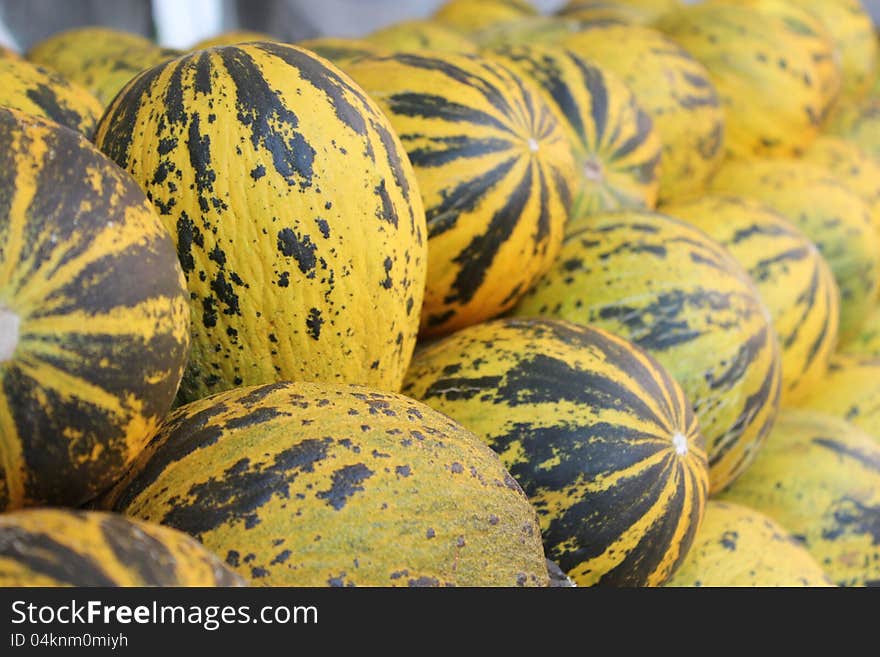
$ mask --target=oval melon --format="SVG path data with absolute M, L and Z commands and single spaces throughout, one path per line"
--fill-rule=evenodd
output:
M 548 573 L 535 511 L 496 455 L 473 434 L 449 418 L 412 399 L 357 386 L 297 383 L 278 383 L 223 392 L 175 410 L 122 481 L 101 502 L 129 515 L 171 527 L 192 535 L 258 586 L 548 586 Z
M 539 514 L 546 553 L 579 585 L 639 586 L 663 584 L 685 556 L 701 519 L 708 490 L 708 473 L 704 441 L 685 395 L 664 368 L 642 350 L 606 332 L 561 321 L 504 319 L 472 326 L 423 347 L 413 360 L 404 391 L 470 428 L 491 446 L 526 492 Z

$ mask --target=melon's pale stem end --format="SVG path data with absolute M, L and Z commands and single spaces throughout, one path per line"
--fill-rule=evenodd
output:
M 0 304 L 0 364 L 12 359 L 18 345 L 19 339 L 20 317 L 15 313 L 4 305 Z
M 589 158 L 584 165 L 584 174 L 587 179 L 593 182 L 599 183 L 603 181 L 604 177 L 603 165 L 595 160 Z
M 680 432 L 676 432 L 672 438 L 673 445 L 677 454 L 684 457 L 688 452 L 688 442 L 686 437 Z
M 539 145 L 537 140 L 533 138 L 529 138 L 528 140 L 528 144 L 530 151 L 534 153 L 539 151 Z

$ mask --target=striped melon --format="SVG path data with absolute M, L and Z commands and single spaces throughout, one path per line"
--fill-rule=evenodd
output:
M 383 56 L 389 54 L 382 48 L 376 44 L 362 39 L 352 39 L 333 37 L 323 37 L 299 41 L 295 45 L 309 50 L 343 68 L 349 63 L 361 58 L 371 56 Z
M 765 203 L 797 225 L 815 244 L 832 269 L 841 294 L 840 341 L 844 343 L 855 336 L 874 304 L 880 287 L 880 240 L 872 222 L 870 209 L 859 196 L 826 169 L 808 161 L 782 158 L 731 161 L 725 164 L 711 183 L 715 192 L 751 197 Z
M 880 443 L 880 357 L 872 357 L 849 354 L 838 354 L 833 360 L 821 387 L 816 389 L 798 405 L 803 408 L 811 409 L 833 415 L 844 419 L 871 435 Z
M 279 40 L 266 33 L 248 30 L 228 30 L 220 33 L 197 42 L 188 49 L 192 51 L 205 49 L 218 46 L 234 45 L 242 43 L 257 42 L 273 42 Z
M 171 238 L 137 184 L 78 133 L 47 121 L 0 107 L 0 511 L 40 504 L 78 506 L 112 484 L 127 468 L 171 406 L 181 378 L 189 344 L 189 316 L 185 287 Z
M 825 587 L 832 585 L 826 574 L 807 550 L 776 522 L 766 515 L 742 505 L 711 500 L 707 504 L 704 520 L 695 538 L 694 543 L 681 567 L 666 585 L 672 587 Z
M 594 213 L 625 208 L 651 208 L 656 207 L 662 144 L 650 118 L 644 111 L 632 91 L 614 74 L 567 51 L 547 46 L 505 46 L 491 53 L 540 86 L 558 113 L 562 124 L 567 130 L 577 158 L 580 172 L 580 183 L 572 214 Z
M 571 34 L 579 31 L 584 28 L 581 22 L 551 15 L 529 16 L 513 21 L 506 22 L 491 26 L 470 35 L 470 38 L 484 50 L 492 50 L 514 46 L 542 45 L 555 47 L 559 47 L 560 42 Z
M 649 24 L 665 13 L 670 12 L 682 6 L 682 0 L 568 0 L 556 13 L 561 16 L 586 22 L 611 22 L 615 21 L 634 24 Z
M 31 115 L 45 118 L 67 127 L 78 131 L 90 138 L 103 111 L 101 103 L 87 91 L 70 82 L 57 73 L 21 59 L 7 58 L 0 58 L 0 106 L 18 110 Z
M 54 34 L 34 44 L 26 54 L 28 60 L 55 70 L 92 93 L 105 107 L 129 80 L 145 69 L 175 57 L 178 53 L 172 50 L 164 49 L 140 35 L 104 27 L 91 26 L 68 30 Z
M 727 248 L 752 278 L 770 315 L 781 344 L 782 382 L 781 403 L 789 405 L 822 384 L 829 363 L 837 347 L 840 312 L 839 293 L 832 271 L 811 240 L 791 222 L 764 205 L 752 200 L 732 196 L 706 195 L 692 201 L 662 207 L 662 211 L 696 226 Z
M 329 384 L 281 383 L 227 391 L 174 410 L 133 468 L 103 501 L 130 515 L 190 533 L 256 585 L 325 586 L 547 586 L 548 574 L 536 514 L 523 492 L 492 451 L 460 424 L 409 398 L 356 386 Z
M 553 317 L 606 329 L 644 348 L 672 373 L 693 405 L 708 447 L 711 493 L 722 490 L 748 467 L 774 420 L 779 403 L 781 359 L 777 338 L 771 318 L 749 276 L 726 249 L 693 226 L 665 215 L 643 211 L 630 211 L 576 218 L 569 223 L 562 250 L 553 268 L 524 298 L 515 310 L 516 316 Z
M 880 585 L 880 543 L 877 529 L 880 524 L 880 442 L 846 421 L 823 413 L 797 409 L 783 409 L 767 442 L 750 468 L 720 499 L 749 506 L 768 515 L 788 530 L 804 544 L 832 581 L 841 586 Z
M 427 51 L 469 53 L 476 54 L 477 50 L 476 44 L 461 33 L 436 21 L 426 20 L 409 20 L 393 24 L 375 31 L 365 37 L 366 41 L 373 43 L 383 49 L 396 52 L 407 51 Z
M 706 68 L 683 49 L 656 30 L 634 25 L 608 25 L 598 24 L 561 39 L 560 45 L 620 75 L 633 91 L 641 105 L 653 120 L 663 146 L 659 193 L 661 200 L 668 201 L 700 193 L 719 166 L 724 155 L 725 117 L 717 92 Z
M 843 347 L 843 352 L 864 355 L 875 357 L 880 357 L 880 306 L 877 306 L 862 324 L 859 334 Z
M 429 237 L 427 285 L 421 324 L 421 335 L 443 334 L 496 316 L 511 308 L 525 291 L 548 269 L 558 252 L 577 182 L 577 166 L 566 132 L 539 90 L 501 63 L 481 57 L 454 54 L 428 55 L 401 53 L 390 57 L 361 59 L 346 69 L 383 108 L 402 142 L 415 170 L 426 211 Z
M 731 156 L 738 157 L 753 155 L 794 155 L 806 149 L 818 134 L 828 110 L 836 97 L 828 94 L 839 89 L 839 70 L 828 70 L 833 61 L 834 47 L 822 25 L 810 20 L 810 15 L 799 11 L 798 21 L 750 2 L 735 0 L 718 0 L 689 6 L 661 17 L 654 25 L 679 43 L 707 68 L 725 107 L 727 126 L 726 150 Z M 829 86 L 828 75 L 837 76 L 836 85 Z M 784 5 L 790 13 L 798 10 L 792 5 Z
M 527 0 L 446 0 L 435 12 L 431 18 L 436 21 L 464 33 L 472 33 L 492 26 L 530 16 L 536 16 L 540 12 Z
M 831 122 L 828 129 L 829 133 L 842 137 L 857 144 L 860 148 L 874 158 L 880 159 L 880 94 L 870 97 L 860 103 L 842 105 Z
M 427 259 L 424 211 L 414 176 L 404 151 L 383 114 L 355 83 L 328 62 L 301 48 L 274 43 L 253 43 L 200 50 L 147 71 L 125 87 L 104 116 L 96 134 L 97 145 L 139 180 L 175 238 L 191 298 L 193 350 L 180 393 L 183 402 L 234 387 L 290 379 L 353 382 L 391 390 L 398 389 L 416 341 Z
M 662 366 L 640 349 L 605 331 L 561 321 L 533 319 L 504 319 L 469 327 L 428 345 L 416 353 L 403 391 L 466 425 L 485 440 L 524 489 L 539 515 L 546 552 L 579 586 L 600 585 L 637 586 L 662 584 L 684 558 L 702 517 L 708 490 L 708 471 L 703 438 L 685 395 Z
M 247 582 L 191 537 L 176 530 L 110 513 L 94 511 L 51 509 L 29 509 L 0 515 L 0 586 L 31 587 L 134 587 L 185 587 L 244 586 Z

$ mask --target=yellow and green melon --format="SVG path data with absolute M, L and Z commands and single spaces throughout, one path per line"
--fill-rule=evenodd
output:
M 581 183 L 575 197 L 573 214 L 598 212 L 629 208 L 654 208 L 657 202 L 662 145 L 652 120 L 642 108 L 634 94 L 621 79 L 609 71 L 562 49 L 549 46 L 511 46 L 497 49 L 491 53 L 534 82 L 544 91 L 567 131 L 578 160 Z
M 390 54 L 376 44 L 362 39 L 354 39 L 338 37 L 320 37 L 296 42 L 297 46 L 307 49 L 343 68 L 349 63 L 358 59 L 371 56 L 382 56 Z
M 811 554 L 788 531 L 767 515 L 739 504 L 713 500 L 708 501 L 704 519 L 684 563 L 665 586 L 672 587 L 827 587 L 833 585 Z
M 87 89 L 106 107 L 126 83 L 143 70 L 178 56 L 177 51 L 162 48 L 141 35 L 106 27 L 89 26 L 72 29 L 54 34 L 34 44 L 26 54 L 28 60 L 59 72 L 71 81 Z
M 846 353 L 858 354 L 875 357 L 880 357 L 880 306 L 877 306 L 871 313 L 863 323 L 857 336 L 844 345 L 842 351 Z
M 834 67 L 834 46 L 825 28 L 808 14 L 789 4 L 782 5 L 776 1 L 741 2 L 737 0 L 717 0 L 687 6 L 663 16 L 654 25 L 684 48 L 707 68 L 725 109 L 727 130 L 726 149 L 733 158 L 757 155 L 795 155 L 806 149 L 817 135 L 839 88 L 839 69 Z
M 781 356 L 771 317 L 750 277 L 728 250 L 694 226 L 666 215 L 644 211 L 624 211 L 574 219 L 568 224 L 564 245 L 552 269 L 523 299 L 514 312 L 516 316 L 558 318 L 603 329 L 627 339 L 649 352 L 675 377 L 696 412 L 706 442 L 710 468 L 711 492 L 716 493 L 728 485 L 749 466 L 773 423 L 778 408 L 781 384 Z
M 619 22 L 648 25 L 659 17 L 682 6 L 682 0 L 568 0 L 556 13 L 562 17 L 574 19 L 589 23 L 602 22 Z
M 389 57 L 360 59 L 348 66 L 347 71 L 378 103 L 389 118 L 412 163 L 425 206 L 429 235 L 427 284 L 420 333 L 425 336 L 442 334 L 495 317 L 510 309 L 550 266 L 557 254 L 578 182 L 578 167 L 566 131 L 538 87 L 498 61 L 482 57 L 448 54 L 400 53 Z
M 79 131 L 90 139 L 103 110 L 101 103 L 87 91 L 72 83 L 53 71 L 18 58 L 0 58 L 0 106 L 18 110 L 31 115 L 51 120 L 61 125 Z
M 466 34 L 476 32 L 500 24 L 539 14 L 538 10 L 527 0 L 445 0 L 433 14 L 432 19 L 442 24 Z
M 136 182 L 77 132 L 52 122 L 0 107 L 0 511 L 38 505 L 79 506 L 111 485 L 122 475 L 170 409 L 182 375 L 190 342 L 187 293 L 172 239 Z
M 246 580 L 234 572 L 221 560 L 191 537 L 177 530 L 111 513 L 79 510 L 40 508 L 0 514 L 0 587 L 217 587 L 246 586 Z
M 851 141 L 874 158 L 880 159 L 880 95 L 869 97 L 861 102 L 842 105 L 836 113 L 828 128 L 829 133 L 839 136 Z
M 834 583 L 840 586 L 876 585 L 880 580 L 880 545 L 876 530 L 880 522 L 880 442 L 845 420 L 823 413 L 799 409 L 784 409 L 780 414 L 770 436 L 752 466 L 721 496 L 720 500 L 746 505 L 771 517 L 801 541 Z
M 662 211 L 692 224 L 726 247 L 749 274 L 770 314 L 781 345 L 782 375 L 781 404 L 790 404 L 814 390 L 826 385 L 825 374 L 837 347 L 840 312 L 839 292 L 832 271 L 812 241 L 793 223 L 761 203 L 745 198 L 710 194 L 687 202 L 662 207 Z
M 242 43 L 257 42 L 276 42 L 280 40 L 266 33 L 247 30 L 229 30 L 201 40 L 192 45 L 189 50 L 200 50 L 217 46 L 221 46 L 234 45 Z
M 478 49 L 475 43 L 460 32 L 439 22 L 425 19 L 419 20 L 415 19 L 396 23 L 370 33 L 364 39 L 387 51 L 397 52 L 410 51 L 428 51 L 476 54 Z
M 357 383 L 390 390 L 398 389 L 415 345 L 425 282 L 427 236 L 420 192 L 407 156 L 385 116 L 356 83 L 329 62 L 300 47 L 265 42 L 200 50 L 145 72 L 126 86 L 105 114 L 96 133 L 96 143 L 139 182 L 158 209 L 168 230 L 174 235 L 191 299 L 193 350 L 180 392 L 183 403 L 232 387 L 292 379 Z
M 362 387 L 331 384 L 279 383 L 227 391 L 175 409 L 130 471 L 101 503 L 133 517 L 162 524 L 192 535 L 257 586 L 548 586 L 548 573 L 536 514 L 522 490 L 497 457 L 477 436 L 451 419 L 408 397 Z
M 880 234 L 875 230 L 870 208 L 860 197 L 827 169 L 809 161 L 785 158 L 773 159 L 755 158 L 727 162 L 711 183 L 712 190 L 720 193 L 751 197 L 764 203 L 787 218 L 814 242 L 833 271 L 841 295 L 840 340 L 841 344 L 855 337 L 875 304 L 880 286 Z
M 420 348 L 408 373 L 403 391 L 467 426 L 488 443 L 523 488 L 539 515 L 546 554 L 579 586 L 603 585 L 626 586 L 661 585 L 685 557 L 701 520 L 708 491 L 708 471 L 704 441 L 696 419 L 681 388 L 658 362 L 639 348 L 605 331 L 558 320 L 502 319 L 471 326 Z

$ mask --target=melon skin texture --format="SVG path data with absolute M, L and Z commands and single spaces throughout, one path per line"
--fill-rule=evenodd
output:
M 720 496 L 720 500 L 746 505 L 771 517 L 801 541 L 834 583 L 840 586 L 876 585 L 880 578 L 880 545 L 877 540 L 877 527 L 880 520 L 880 442 L 844 420 L 819 412 L 797 409 L 783 409 L 764 447 L 748 471 Z
M 873 95 L 861 102 L 842 105 L 831 120 L 828 129 L 829 133 L 851 141 L 875 158 L 880 159 L 880 95 Z
M 421 51 L 452 52 L 476 54 L 478 49 L 475 43 L 459 32 L 438 22 L 429 20 L 410 20 L 393 24 L 375 31 L 366 36 L 364 40 L 388 51 L 398 52 L 407 51 Z
M 658 360 L 681 385 L 696 414 L 707 446 L 710 468 L 710 493 L 718 493 L 744 471 L 757 453 L 778 412 L 781 384 L 781 354 L 772 319 L 750 277 L 730 252 L 697 228 L 673 217 L 645 211 L 628 211 L 577 218 L 568 224 L 564 245 L 553 268 L 522 300 L 513 313 L 517 316 L 557 318 L 604 329 L 638 345 Z
M 831 269 L 811 240 L 794 224 L 765 205 L 747 198 L 709 194 L 685 203 L 662 206 L 661 211 L 689 223 L 702 230 L 729 250 L 750 276 L 771 316 L 781 346 L 782 378 L 781 404 L 790 405 L 811 392 L 826 386 L 825 374 L 837 347 L 840 312 L 840 294 Z
M 189 347 L 189 310 L 183 276 L 170 236 L 136 182 L 78 133 L 48 121 L 0 107 L 0 397 L 0 511 L 39 505 L 78 506 L 108 487 L 127 469 L 171 406 L 182 375 Z
M 333 37 L 322 37 L 295 42 L 297 46 L 307 49 L 339 66 L 344 69 L 348 63 L 368 56 L 384 56 L 390 54 L 384 48 L 373 42 L 362 39 L 353 39 Z
M 880 237 L 875 228 L 869 206 L 841 180 L 824 167 L 801 159 L 780 158 L 776 159 L 754 158 L 727 162 L 711 183 L 712 192 L 751 197 L 774 209 L 798 226 L 815 244 L 833 271 L 841 296 L 841 314 L 839 328 L 839 342 L 843 345 L 858 334 L 860 327 L 874 307 L 880 285 Z
M 196 51 L 219 46 L 235 45 L 243 43 L 256 42 L 277 42 L 279 40 L 266 33 L 246 30 L 230 30 L 215 35 L 197 42 L 191 46 L 189 50 Z
M 568 0 L 557 12 L 558 16 L 590 23 L 612 21 L 647 25 L 663 14 L 676 10 L 682 6 L 682 0 Z
M 505 313 L 550 266 L 558 252 L 578 181 L 577 164 L 566 132 L 537 87 L 500 62 L 484 57 L 445 53 L 426 54 L 400 53 L 388 57 L 360 59 L 345 69 L 380 104 L 402 142 L 415 171 L 426 212 L 429 239 L 427 284 L 420 328 L 421 337 L 442 335 Z
M 710 500 L 707 505 L 705 516 L 691 548 L 683 564 L 666 585 L 672 587 L 827 587 L 834 586 L 810 553 L 779 524 L 764 514 L 738 504 Z
M 419 190 L 406 155 L 384 116 L 353 81 L 326 60 L 305 49 L 271 42 L 205 49 L 153 68 L 131 82 L 104 115 L 96 135 L 96 144 L 141 183 L 174 238 L 191 297 L 193 348 L 179 399 L 184 403 L 230 388 L 291 379 L 359 383 L 393 391 L 399 388 L 414 347 L 424 291 L 427 234 Z
M 414 358 L 403 390 L 472 429 L 491 447 L 522 486 L 539 515 L 546 553 L 579 586 L 658 586 L 666 580 L 686 555 L 701 519 L 708 492 L 708 469 L 704 441 L 685 395 L 662 366 L 638 348 L 607 332 L 560 321 L 529 319 L 503 319 L 472 326 L 423 347 Z
M 858 355 L 876 357 L 880 357 L 880 307 L 877 307 L 868 317 L 862 325 L 859 334 L 842 348 L 843 353 Z
M 328 384 L 280 383 L 227 391 L 174 410 L 128 474 L 100 503 L 128 515 L 172 527 L 194 536 L 256 586 L 548 586 L 549 578 L 536 515 L 521 489 L 489 448 L 460 424 L 407 397 L 362 387 Z
M 30 63 L 20 58 L 0 58 L 0 105 L 5 107 L 50 120 L 77 131 L 90 138 L 103 111 L 101 103 L 87 91 L 70 82 L 60 75 L 48 69 Z
M 466 34 L 473 33 L 497 25 L 531 16 L 537 16 L 539 11 L 527 0 L 447 0 L 433 13 L 432 20 Z
M 246 580 L 235 573 L 218 558 L 189 536 L 172 529 L 106 512 L 63 509 L 29 509 L 0 515 L 0 587 L 219 587 L 246 586 Z

